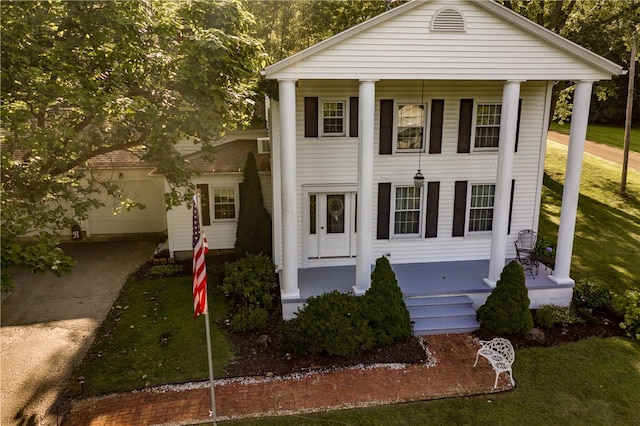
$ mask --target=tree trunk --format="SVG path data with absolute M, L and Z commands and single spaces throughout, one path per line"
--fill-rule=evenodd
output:
M 633 103 L 635 72 L 635 67 L 637 47 L 637 32 L 632 36 L 631 54 L 630 58 L 628 92 L 627 97 L 624 142 L 622 172 L 620 190 L 620 194 L 626 194 L 626 187 L 629 153 Z

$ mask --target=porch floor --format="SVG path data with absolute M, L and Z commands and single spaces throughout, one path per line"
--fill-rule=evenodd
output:
M 488 276 L 489 260 L 401 264 L 392 264 L 399 285 L 405 297 L 483 293 L 490 293 L 492 289 L 483 280 Z M 335 290 L 342 292 L 352 292 L 355 281 L 355 265 L 346 266 L 318 267 L 298 270 L 298 283 L 300 291 L 300 301 L 305 301 L 310 297 L 318 295 Z M 539 272 L 534 278 L 531 274 L 525 271 L 526 287 L 531 290 L 554 289 L 564 287 L 553 282 L 548 277 L 552 271 L 543 265 L 540 265 Z M 508 258 L 507 263 L 512 260 Z

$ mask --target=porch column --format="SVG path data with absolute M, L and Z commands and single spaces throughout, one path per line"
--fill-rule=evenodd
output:
M 358 178 L 357 201 L 357 242 L 356 265 L 356 282 L 353 290 L 356 295 L 364 294 L 370 286 L 371 264 L 371 235 L 373 179 L 374 139 L 375 85 L 376 80 L 360 80 L 359 93 L 358 114 L 359 118 L 358 129 Z
M 278 79 L 279 85 L 281 140 L 280 162 L 281 172 L 281 204 L 282 226 L 282 266 L 281 299 L 296 299 L 300 297 L 298 284 L 297 249 L 297 233 L 298 229 L 297 218 L 296 162 L 296 106 L 295 79 Z
M 518 115 L 520 88 L 520 81 L 508 81 L 504 84 L 502 102 L 497 171 L 495 189 L 489 271 L 489 276 L 484 281 L 491 287 L 495 287 L 496 283 L 505 264 L 510 198 Z
M 576 85 L 573 100 L 573 110 L 571 120 L 570 133 L 561 211 L 557 248 L 555 262 L 555 267 L 552 274 L 549 278 L 559 284 L 571 284 L 575 282 L 569 277 L 579 194 L 579 189 L 587 127 L 593 81 L 578 81 Z

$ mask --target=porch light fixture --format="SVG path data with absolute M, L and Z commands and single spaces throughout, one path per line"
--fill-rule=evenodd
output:
M 419 189 L 423 187 L 425 178 L 421 172 L 421 154 L 423 147 L 421 145 L 419 152 L 419 163 L 417 172 L 413 178 L 415 188 Z M 424 80 L 422 80 L 421 106 L 421 108 L 424 104 Z M 425 121 L 423 116 L 423 129 L 420 133 L 421 143 L 422 145 L 424 142 L 423 138 L 424 130 L 424 123 Z

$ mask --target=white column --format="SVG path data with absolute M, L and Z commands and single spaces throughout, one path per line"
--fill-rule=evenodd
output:
M 570 133 L 564 186 L 563 192 L 557 249 L 553 274 L 548 278 L 559 284 L 571 284 L 575 282 L 569 277 L 578 204 L 580 182 L 584 150 L 593 81 L 578 81 L 576 85 L 573 98 L 573 109 L 571 119 Z
M 296 99 L 295 88 L 296 80 L 279 80 L 279 92 L 281 139 L 280 164 L 281 170 L 281 204 L 282 226 L 282 266 L 281 299 L 295 299 L 301 297 L 298 285 L 297 250 L 297 233 L 298 229 L 297 216 L 296 162 Z
M 358 155 L 357 228 L 356 277 L 356 283 L 353 289 L 356 295 L 364 294 L 370 286 L 371 264 L 371 235 L 373 180 L 374 136 L 375 84 L 376 80 L 361 80 L 359 88 Z
M 504 84 L 501 111 L 501 123 L 499 137 L 499 144 L 493 217 L 489 275 L 484 281 L 491 287 L 495 286 L 505 265 L 510 200 L 514 154 L 516 138 L 520 89 L 520 81 L 508 81 Z

